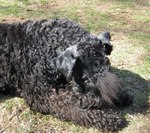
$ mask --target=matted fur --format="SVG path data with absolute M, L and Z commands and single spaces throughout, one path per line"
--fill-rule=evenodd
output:
M 121 95 L 121 90 L 119 81 L 114 75 L 109 72 L 110 63 L 107 55 L 111 53 L 112 47 L 110 44 L 110 37 L 109 33 L 105 33 L 98 37 L 91 34 L 73 22 L 63 19 L 55 19 L 53 20 L 29 21 L 22 23 L 6 24 L 0 23 L 0 93 L 10 93 L 23 98 L 32 110 L 47 114 L 52 114 L 61 119 L 72 121 L 77 124 L 89 127 L 92 126 L 102 130 L 117 131 L 125 125 L 125 121 L 119 114 L 108 108 L 117 103 L 124 105 L 128 100 L 130 104 L 130 96 L 126 95 Z

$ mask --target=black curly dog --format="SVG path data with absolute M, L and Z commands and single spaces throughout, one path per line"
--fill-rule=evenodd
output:
M 123 106 L 130 104 L 132 102 L 131 97 L 126 92 L 122 92 L 120 83 L 117 77 L 109 71 L 110 63 L 107 55 L 111 54 L 112 46 L 110 43 L 110 36 L 109 32 L 105 32 L 97 36 L 95 36 L 86 31 L 78 25 L 68 20 L 62 19 L 55 19 L 53 20 L 29 21 L 22 23 L 16 23 L 12 24 L 0 23 L 0 93 L 10 93 L 20 97 L 24 98 L 31 109 L 46 114 L 51 114 L 58 118 L 72 121 L 76 124 L 88 127 L 94 127 L 104 131 L 116 131 L 124 127 L 126 122 L 124 118 L 110 108 L 118 105 Z

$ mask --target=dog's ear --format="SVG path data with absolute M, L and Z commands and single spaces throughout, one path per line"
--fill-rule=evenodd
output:
M 100 39 L 105 48 L 105 51 L 106 55 L 110 55 L 113 49 L 113 47 L 110 42 L 111 37 L 109 32 L 104 32 L 97 36 L 98 39 Z
M 65 76 L 67 80 L 71 78 L 72 72 L 72 70 L 75 64 L 77 57 L 78 59 L 77 45 L 73 45 L 75 46 L 71 46 L 68 48 L 58 56 L 55 60 L 55 65 L 60 72 Z

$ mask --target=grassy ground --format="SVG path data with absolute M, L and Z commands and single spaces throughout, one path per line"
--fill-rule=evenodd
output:
M 119 133 L 148 133 L 150 129 L 150 58 L 150 0 L 6 0 L 0 0 L 0 22 L 9 22 L 24 21 L 30 19 L 34 20 L 46 18 L 68 18 L 78 23 L 94 34 L 96 34 L 102 31 L 110 31 L 112 35 L 112 42 L 114 49 L 110 58 L 113 66 L 112 71 L 114 71 L 123 82 L 124 88 L 129 90 L 132 95 L 134 95 L 134 101 L 133 105 L 127 108 L 123 109 L 117 109 L 125 116 L 130 124 Z M 70 122 L 63 122 L 49 115 L 46 116 L 39 113 L 34 112 L 30 111 L 28 107 L 23 100 L 15 97 L 5 96 L 0 95 L 0 133 L 16 133 L 41 132 L 46 133 L 50 132 L 63 133 L 97 133 L 98 131 L 92 128 L 88 129 L 82 127 L 76 126 Z

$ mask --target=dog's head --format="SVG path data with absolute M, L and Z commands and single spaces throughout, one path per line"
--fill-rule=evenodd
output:
M 112 49 L 112 46 L 110 50 L 109 48 L 111 47 L 106 47 L 106 43 L 107 44 L 111 46 L 109 41 L 111 37 L 106 37 L 111 34 L 107 33 L 103 33 L 100 38 L 96 37 L 91 37 L 88 39 L 83 43 L 77 45 L 71 46 L 68 48 L 57 57 L 55 61 L 55 64 L 57 68 L 66 78 L 67 79 L 74 79 L 74 80 L 77 84 L 81 86 L 82 89 L 88 91 L 92 90 L 96 92 L 97 94 L 97 90 L 100 90 L 101 95 L 106 92 L 107 93 L 112 93 L 111 89 L 107 87 L 105 87 L 105 84 L 109 83 L 109 75 L 110 77 L 111 75 L 110 80 L 113 76 L 112 75 L 106 74 L 104 73 L 108 71 L 110 65 L 109 60 L 107 56 L 109 50 L 109 55 Z M 116 82 L 117 81 L 113 78 L 114 82 Z M 110 99 L 106 98 L 107 102 Z M 102 89 L 107 89 L 109 90 L 104 90 Z M 114 84 L 110 82 L 112 85 Z M 112 95 L 113 97 L 113 94 L 109 94 Z M 106 78 L 101 78 L 104 77 Z M 115 98 L 115 93 L 114 96 Z

